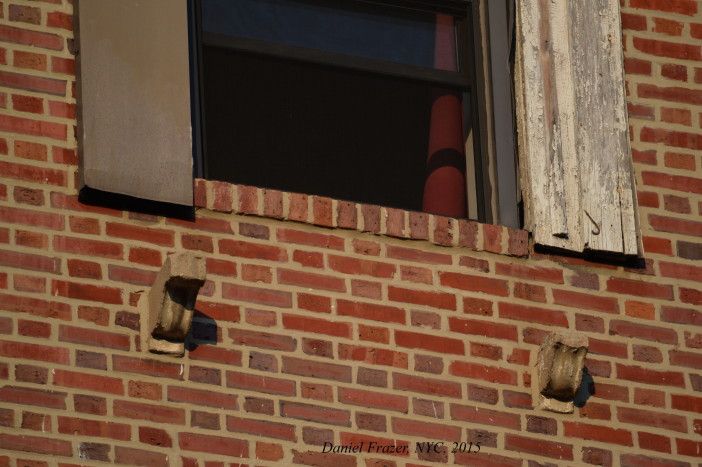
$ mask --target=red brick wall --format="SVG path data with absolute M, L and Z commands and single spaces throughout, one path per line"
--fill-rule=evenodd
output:
M 444 462 L 471 465 L 542 465 L 565 464 L 689 466 L 700 463 L 702 424 L 702 311 L 702 156 L 702 5 L 690 0 L 622 0 L 629 108 L 646 268 L 637 269 L 527 252 L 524 232 L 345 203 L 201 181 L 197 185 L 198 220 L 194 223 L 80 205 L 76 198 L 75 90 L 71 1 L 4 0 L 0 5 L 0 376 L 0 465 L 74 465 L 105 461 L 131 465 L 262 465 L 274 463 L 342 466 L 419 465 Z M 139 349 L 137 301 L 170 251 L 192 250 L 207 257 L 208 280 L 201 292 L 193 330 L 194 344 L 183 359 L 147 354 Z M 531 383 L 537 350 L 545 334 L 573 330 L 589 340 L 588 365 L 597 393 L 571 415 L 534 410 Z M 361 440 L 411 447 L 410 455 L 324 455 L 321 442 L 347 443 Z M 416 441 L 479 442 L 480 454 L 442 452 L 419 456 L 413 448 Z

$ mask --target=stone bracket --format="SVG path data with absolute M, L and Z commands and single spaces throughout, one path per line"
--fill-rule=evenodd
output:
M 574 409 L 574 399 L 583 380 L 583 371 L 585 360 L 588 350 L 586 346 L 587 341 L 585 337 L 572 334 L 566 335 L 550 334 L 540 348 L 536 368 L 537 383 L 534 387 L 539 401 L 538 408 L 561 413 L 572 413 Z
M 142 347 L 154 353 L 161 353 L 182 356 L 185 350 L 184 343 L 191 327 L 195 304 L 199 291 L 205 280 L 205 262 L 203 258 L 196 256 L 191 253 L 176 253 L 167 257 L 152 286 L 147 295 L 146 300 L 140 300 L 140 313 L 142 317 L 148 316 L 147 323 L 141 327 Z

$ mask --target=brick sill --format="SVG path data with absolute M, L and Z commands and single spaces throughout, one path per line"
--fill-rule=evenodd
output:
M 195 208 L 202 208 L 217 212 L 250 215 L 309 224 L 321 227 L 350 230 L 403 239 L 423 240 L 439 246 L 467 248 L 476 251 L 485 251 L 509 256 L 526 257 L 529 253 L 527 231 L 462 219 L 457 219 L 424 213 L 337 200 L 323 196 L 307 195 L 201 179 L 195 179 Z

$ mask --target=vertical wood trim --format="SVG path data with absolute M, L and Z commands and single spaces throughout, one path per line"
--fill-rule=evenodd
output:
M 519 0 L 517 7 L 517 49 L 515 86 L 518 106 L 518 124 L 521 174 L 528 224 L 538 244 L 578 251 L 588 250 L 611 253 L 638 254 L 639 246 L 624 87 L 623 58 L 618 0 L 594 0 L 586 2 L 568 2 L 564 0 Z

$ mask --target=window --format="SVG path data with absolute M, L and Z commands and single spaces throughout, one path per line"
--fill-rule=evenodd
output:
M 194 2 L 201 124 L 201 152 L 197 169 L 204 178 L 219 180 L 464 218 L 485 219 L 486 154 L 480 134 L 481 100 L 476 80 L 483 79 L 483 66 L 475 52 L 474 38 L 481 39 L 477 3 L 455 0 L 430 2 L 399 0 L 201 0 Z
M 78 3 L 78 13 L 81 192 L 127 196 L 139 209 L 149 200 L 175 206 L 193 206 L 193 174 L 270 187 L 447 214 L 519 227 L 518 200 L 524 194 L 524 223 L 538 245 L 578 252 L 635 255 L 641 252 L 626 114 L 619 0 L 602 0 L 595 3 L 536 0 L 250 0 L 93 0 Z M 514 116 L 518 132 L 520 188 L 516 185 Z M 514 59 L 514 87 L 512 82 L 511 55 Z M 426 207 L 427 198 L 439 202 Z

